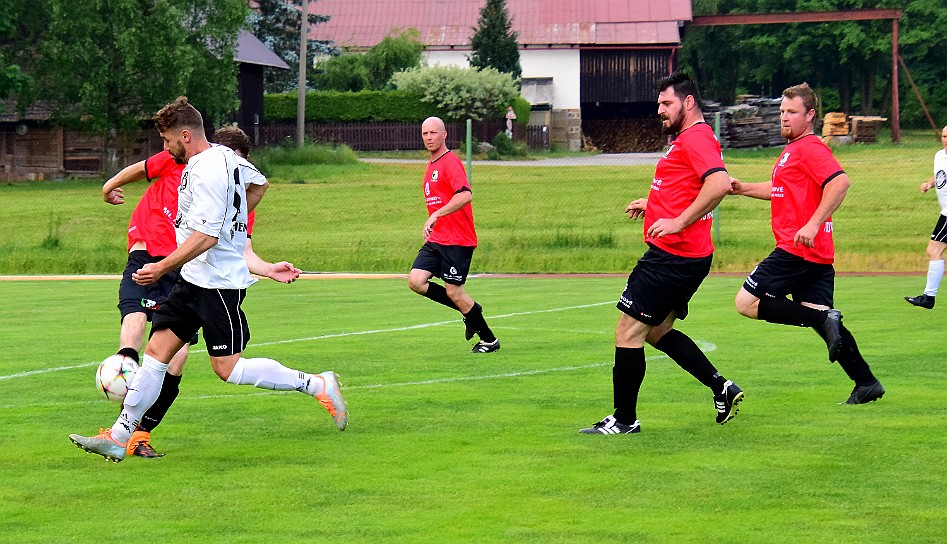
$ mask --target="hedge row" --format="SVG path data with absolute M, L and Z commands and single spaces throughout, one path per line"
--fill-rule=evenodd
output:
M 420 122 L 431 115 L 442 116 L 442 112 L 428 104 L 421 102 L 420 96 L 402 91 L 371 91 L 349 92 L 327 91 L 311 91 L 306 94 L 306 121 L 315 122 L 348 122 L 361 121 Z M 265 117 L 269 122 L 292 121 L 296 119 L 297 107 L 297 94 L 293 93 L 268 94 L 264 96 Z

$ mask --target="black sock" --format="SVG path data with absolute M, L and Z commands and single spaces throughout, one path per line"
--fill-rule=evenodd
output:
M 671 329 L 654 344 L 655 348 L 665 353 L 683 369 L 689 373 L 704 385 L 712 389 L 715 394 L 721 392 L 726 381 L 696 344 L 685 334 L 675 329 Z
M 455 303 L 449 298 L 444 287 L 437 283 L 429 282 L 427 291 L 423 296 L 448 307 L 455 310 L 459 310 Z
M 492 343 L 497 339 L 487 324 L 482 312 L 482 308 L 479 304 L 475 303 L 472 309 L 467 313 L 463 315 L 466 323 L 474 328 L 481 340 L 487 343 Z
M 758 318 L 771 323 L 805 327 L 821 327 L 826 320 L 826 311 L 808 307 L 784 298 L 773 298 L 765 296 L 760 299 L 758 307 Z
M 133 359 L 136 363 L 139 363 L 139 352 L 131 347 L 125 347 L 120 349 L 117 353 L 118 355 L 122 355 Z
M 182 376 L 176 376 L 166 372 L 160 393 L 157 399 L 142 418 L 138 428 L 149 432 L 158 426 L 178 395 Z
M 615 409 L 614 416 L 617 421 L 625 425 L 632 425 L 637 420 L 636 409 L 638 394 L 646 372 L 646 364 L 644 352 L 644 348 L 629 348 L 615 347 L 615 363 L 613 369 L 613 393 Z
M 871 385 L 877 381 L 870 368 L 859 352 L 855 339 L 847 329 L 841 325 L 842 346 L 839 354 L 838 363 L 848 376 L 851 379 L 858 385 Z

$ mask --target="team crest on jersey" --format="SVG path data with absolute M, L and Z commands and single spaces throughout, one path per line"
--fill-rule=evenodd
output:
M 786 152 L 780 160 L 778 164 L 780 166 L 784 166 L 788 160 L 790 153 Z
M 675 144 L 671 144 L 671 145 L 665 153 L 663 158 L 667 158 L 673 150 L 675 146 Z
M 432 173 L 431 178 L 431 182 L 437 182 L 439 176 L 439 172 L 438 170 L 434 170 Z
M 943 170 L 941 170 L 936 173 L 935 177 L 936 187 L 938 189 L 942 189 L 947 183 L 947 173 Z

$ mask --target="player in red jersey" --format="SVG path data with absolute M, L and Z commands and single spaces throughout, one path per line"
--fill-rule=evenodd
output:
M 841 322 L 841 312 L 834 308 L 834 249 L 832 215 L 841 204 L 850 185 L 850 180 L 829 149 L 812 130 L 818 98 L 809 86 L 805 83 L 785 89 L 781 104 L 781 135 L 789 141 L 773 170 L 771 181 L 760 183 L 744 183 L 732 177 L 731 193 L 771 201 L 772 231 L 776 241 L 775 250 L 751 272 L 735 299 L 737 310 L 744 316 L 774 323 L 814 328 L 827 344 L 829 362 L 837 361 L 855 385 L 846 404 L 863 404 L 881 398 L 885 391 L 861 355 L 854 338 Z
M 471 206 L 472 194 L 468 178 L 460 159 L 446 147 L 447 132 L 443 120 L 431 116 L 422 123 L 422 139 L 430 157 L 424 180 L 423 189 L 429 217 L 422 227 L 422 235 L 425 242 L 419 251 L 409 275 L 409 286 L 414 292 L 462 313 L 465 326 L 465 336 L 468 341 L 476 334 L 481 338 L 472 348 L 472 353 L 487 353 L 499 350 L 500 343 L 487 324 L 480 305 L 471 298 L 464 289 L 477 239 Z M 440 277 L 445 286 L 430 281 L 433 276 Z
M 687 314 L 687 304 L 710 270 L 714 248 L 710 236 L 711 212 L 730 190 L 730 181 L 722 159 L 721 150 L 711 128 L 704 122 L 699 93 L 695 82 L 682 72 L 677 72 L 659 82 L 658 111 L 665 134 L 677 134 L 674 142 L 657 165 L 648 198 L 635 200 L 625 210 L 633 220 L 644 215 L 644 238 L 649 247 L 633 269 L 617 306 L 621 313 L 616 332 L 615 364 L 612 371 L 615 412 L 589 428 L 580 429 L 583 434 L 622 434 L 640 432 L 640 424 L 636 412 L 637 398 L 646 370 L 644 343 L 648 343 L 664 353 L 713 392 L 717 423 L 724 424 L 735 416 L 744 394 L 738 386 L 721 375 L 690 337 L 673 327 L 677 318 L 684 319 Z

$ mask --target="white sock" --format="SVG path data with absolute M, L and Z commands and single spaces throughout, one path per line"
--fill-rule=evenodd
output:
M 308 393 L 307 388 L 311 375 L 284 366 L 275 360 L 266 358 L 241 358 L 237 362 L 227 382 L 238 385 L 251 385 L 264 389 L 285 391 L 294 390 Z
M 945 260 L 936 260 L 934 261 L 930 261 L 927 276 L 927 283 L 924 294 L 933 297 L 937 294 L 941 280 L 944 274 L 945 268 Z
M 168 366 L 167 362 L 163 363 L 145 353 L 139 370 L 135 374 L 129 386 L 120 416 L 113 426 L 111 435 L 114 440 L 120 443 L 126 443 L 131 436 L 143 416 L 158 398 Z

